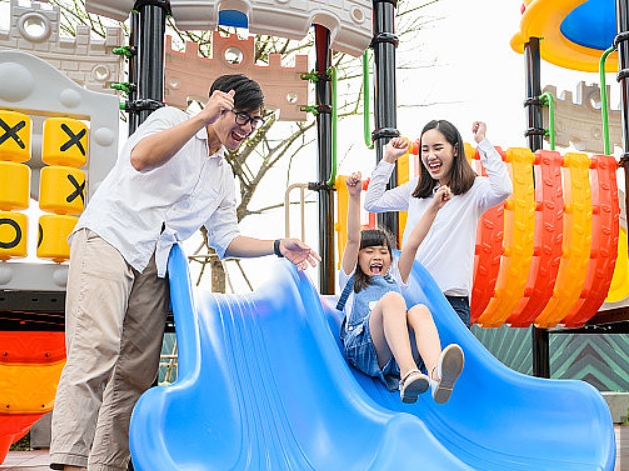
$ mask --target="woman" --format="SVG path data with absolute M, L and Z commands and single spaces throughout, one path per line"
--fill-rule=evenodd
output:
M 470 308 L 469 297 L 472 283 L 477 225 L 482 214 L 490 208 L 504 201 L 513 191 L 512 183 L 507 169 L 499 154 L 486 138 L 486 123 L 478 121 L 474 122 L 472 130 L 487 177 L 476 175 L 465 155 L 462 137 L 456 127 L 446 120 L 432 120 L 422 129 L 420 141 L 420 157 L 423 167 L 420 175 L 406 183 L 390 190 L 385 190 L 397 159 L 408 152 L 410 143 L 405 138 L 394 138 L 387 145 L 391 148 L 372 173 L 364 204 L 365 209 L 372 212 L 408 211 L 407 223 L 402 242 L 404 247 L 411 231 L 429 206 L 435 191 L 441 186 L 448 186 L 453 195 L 451 200 L 438 214 L 425 239 L 417 251 L 416 258 L 431 274 L 446 297 L 466 326 L 470 326 Z

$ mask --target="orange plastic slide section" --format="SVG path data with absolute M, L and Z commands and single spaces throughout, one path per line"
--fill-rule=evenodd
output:
M 11 445 L 19 440 L 28 433 L 30 429 L 44 414 L 28 414 L 8 415 L 0 414 L 0 464 L 2 464 L 6 458 Z
M 592 157 L 591 172 L 593 210 L 592 225 L 592 245 L 588 271 L 582 292 L 578 301 L 569 313 L 561 322 L 566 327 L 580 327 L 595 314 L 607 296 L 614 272 L 618 250 L 620 208 L 618 204 L 617 170 L 619 165 L 612 156 L 596 155 Z
M 502 241 L 504 237 L 504 204 L 493 207 L 485 212 L 479 221 L 475 251 L 474 275 L 470 307 L 470 316 L 471 324 L 474 324 L 484 311 L 493 295 L 497 279 L 503 252 Z
M 534 247 L 533 241 L 535 217 L 535 205 L 533 172 L 534 154 L 527 148 L 509 148 L 506 153 L 506 162 L 510 164 L 512 178 L 514 190 L 512 195 L 507 201 L 505 213 L 504 249 L 494 293 L 487 307 L 477 320 L 478 324 L 484 327 L 500 327 L 512 313 L 524 293 L 527 277 L 523 275 L 529 273 Z
M 519 29 L 510 40 L 510 45 L 515 52 L 522 54 L 530 38 L 543 38 L 544 46 L 540 51 L 542 59 L 560 67 L 585 72 L 599 72 L 602 50 L 582 45 L 565 36 L 561 28 L 563 22 L 566 17 L 587 0 L 523 0 L 525 7 L 520 23 Z M 610 73 L 618 70 L 618 55 L 616 51 L 604 62 L 605 71 Z M 596 28 L 601 26 L 594 22 L 586 27 Z
M 61 360 L 56 362 L 44 364 L 0 364 L 0 374 L 2 385 L 0 393 L 0 411 L 4 414 L 19 414 L 44 413 L 52 411 L 56 389 L 65 361 Z
M 0 335 L 0 464 L 4 461 L 10 445 L 25 435 L 33 424 L 53 408 L 54 398 L 61 371 L 65 362 L 65 340 L 63 332 L 2 331 Z
M 593 209 L 589 174 L 590 160 L 585 154 L 577 153 L 567 153 L 564 157 L 564 188 L 565 208 L 563 238 L 563 251 L 558 274 L 552 297 L 541 313 L 535 320 L 535 325 L 540 328 L 551 328 L 557 326 L 571 311 L 578 300 L 583 289 L 588 269 L 592 242 L 592 215 Z
M 471 324 L 475 323 L 484 311 L 493 295 L 497 280 L 503 253 L 504 226 L 504 214 L 505 204 L 499 204 L 485 212 L 482 216 L 478 224 L 474 266 L 474 276 L 470 309 L 470 316 Z M 487 175 L 481 163 L 478 151 L 465 142 L 466 156 L 473 156 L 471 163 L 475 171 L 480 175 Z M 504 160 L 507 157 L 500 147 L 495 147 Z
M 535 163 L 534 168 L 536 185 L 535 190 L 536 209 L 535 214 L 534 245 L 533 256 L 523 296 L 511 315 L 505 322 L 512 327 L 528 327 L 542 311 L 552 296 L 561 258 L 562 250 L 564 205 L 561 167 L 564 159 L 557 151 L 539 150 L 535 154 Z

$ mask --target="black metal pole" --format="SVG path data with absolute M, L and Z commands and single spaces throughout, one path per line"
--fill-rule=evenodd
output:
M 629 0 L 617 0 L 616 5 L 617 27 L 617 36 L 615 41 L 615 45 L 618 53 L 618 62 L 619 70 L 617 78 L 620 84 L 621 98 L 622 135 L 623 153 L 620 159 L 620 163 L 624 171 L 625 181 L 625 208 L 629 208 L 629 83 L 628 79 L 629 75 Z
M 543 122 L 542 103 L 540 99 L 541 93 L 541 74 L 539 38 L 529 38 L 529 42 L 525 46 L 524 53 L 526 73 L 526 98 L 524 104 L 527 114 L 527 129 L 525 133 L 529 147 L 534 152 L 543 148 L 544 129 Z M 532 327 L 532 342 L 533 372 L 536 377 L 550 378 L 550 372 L 549 335 L 548 330 Z
M 527 137 L 529 148 L 534 152 L 542 148 L 543 144 L 544 130 L 542 109 L 543 105 L 540 99 L 541 89 L 540 38 L 529 38 L 529 42 L 525 45 L 524 52 L 526 75 L 526 98 L 524 104 L 527 114 L 527 129 L 524 135 Z
M 134 9 L 138 11 L 139 23 L 136 76 L 137 80 L 137 100 L 132 103 L 132 112 L 137 115 L 138 124 L 142 123 L 149 115 L 153 111 L 162 105 L 164 94 L 164 40 L 167 15 L 169 11 L 169 3 L 164 0 L 141 0 L 135 4 Z
M 372 47 L 374 51 L 374 117 L 375 129 L 372 135 L 378 163 L 383 157 L 383 146 L 392 138 L 400 135 L 397 129 L 396 74 L 396 49 L 399 41 L 394 31 L 395 10 L 397 6 L 397 0 L 373 0 L 373 21 L 374 37 L 372 41 Z M 378 223 L 388 229 L 394 234 L 398 235 L 398 214 L 394 212 L 378 214 Z M 392 175 L 388 187 L 394 187 L 397 183 L 397 169 Z
M 135 10 L 130 13 L 130 24 L 129 45 L 131 53 L 128 58 L 128 73 L 129 91 L 127 99 L 127 106 L 135 102 L 137 98 L 137 67 L 138 35 L 140 27 L 139 21 L 140 21 L 138 13 Z M 137 113 L 131 111 L 128 115 L 128 133 L 129 135 L 133 134 L 139 125 L 139 121 Z
M 315 84 L 317 112 L 316 118 L 319 162 L 317 191 L 319 196 L 319 253 L 322 258 L 319 271 L 319 286 L 321 294 L 331 295 L 335 293 L 335 262 L 334 239 L 334 205 L 333 192 L 334 188 L 326 184 L 332 172 L 332 116 L 331 112 L 332 88 L 331 78 L 328 74 L 331 62 L 330 39 L 330 33 L 328 29 L 319 25 L 315 25 L 316 70 L 317 80 Z

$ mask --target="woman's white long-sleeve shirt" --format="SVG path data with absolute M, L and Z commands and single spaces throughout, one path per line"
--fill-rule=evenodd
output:
M 433 224 L 417 252 L 416 258 L 431 274 L 444 294 L 452 296 L 469 296 L 472 283 L 476 237 L 478 222 L 483 213 L 490 208 L 502 202 L 514 191 L 507 167 L 491 143 L 486 138 L 477 145 L 487 177 L 477 176 L 471 189 L 463 195 L 456 195 L 439 211 Z M 372 173 L 364 204 L 365 210 L 373 212 L 408 211 L 407 220 L 402 242 L 404 246 L 412 229 L 417 223 L 429 205 L 432 198 L 418 198 L 411 196 L 418 182 L 418 176 L 404 184 L 387 191 L 386 187 L 395 165 L 382 160 Z

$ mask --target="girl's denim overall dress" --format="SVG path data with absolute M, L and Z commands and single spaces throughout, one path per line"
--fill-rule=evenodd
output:
M 401 293 L 399 286 L 393 278 L 389 276 L 373 275 L 371 279 L 371 284 L 357 293 L 354 293 L 353 304 L 349 319 L 345 318 L 342 325 L 340 335 L 345 348 L 345 354 L 348 362 L 361 371 L 370 376 L 380 378 L 390 390 L 397 390 L 399 381 L 399 367 L 393 358 L 381 369 L 378 364 L 377 354 L 373 345 L 369 329 L 369 315 L 376 304 L 385 294 L 392 291 Z M 353 286 L 353 276 L 347 283 Z

